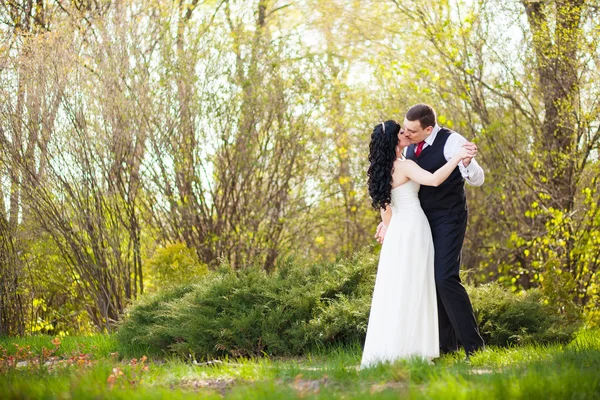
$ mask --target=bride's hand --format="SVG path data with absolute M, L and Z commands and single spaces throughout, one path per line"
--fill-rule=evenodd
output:
M 457 156 L 461 158 L 462 159 L 469 158 L 469 159 L 475 156 L 476 152 L 472 151 L 469 147 L 461 147 L 455 154 L 455 156 Z
M 378 243 L 383 243 L 383 242 L 387 228 L 383 222 L 381 222 L 378 226 L 376 232 L 375 237 Z
M 477 145 L 471 142 L 466 142 L 462 147 L 467 149 L 472 153 L 467 157 L 462 159 L 463 164 L 466 168 L 469 165 L 473 157 L 477 155 Z

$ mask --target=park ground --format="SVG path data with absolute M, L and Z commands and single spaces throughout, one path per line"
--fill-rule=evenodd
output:
M 172 355 L 145 355 L 143 349 L 123 346 L 112 335 L 55 338 L 48 336 L 0 339 L 0 391 L 3 399 L 102 399 L 107 398 L 140 399 L 219 398 L 236 399 L 285 399 L 306 398 L 329 399 L 339 398 L 478 399 L 600 399 L 600 332 L 581 331 L 569 344 L 515 346 L 510 348 L 489 348 L 475 355 L 467 362 L 462 354 L 445 355 L 432 365 L 419 360 L 406 361 L 359 370 L 361 345 L 321 349 L 298 358 L 274 358 L 265 356 L 254 358 L 210 360 L 201 362 Z

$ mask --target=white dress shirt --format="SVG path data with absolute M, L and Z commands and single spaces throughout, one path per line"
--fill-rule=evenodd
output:
M 466 168 L 461 161 L 458 166 L 462 176 L 469 185 L 476 186 L 481 186 L 484 182 L 485 175 L 483 170 L 476 161 L 474 157 Z M 467 141 L 463 136 L 455 132 L 452 132 L 445 144 L 443 152 L 446 161 L 449 161 L 456 153 Z M 424 140 L 423 150 L 427 147 L 433 144 L 441 127 L 437 124 L 436 124 L 430 135 Z

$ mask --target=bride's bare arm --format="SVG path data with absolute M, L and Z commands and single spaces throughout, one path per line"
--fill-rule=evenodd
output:
M 390 205 L 388 204 L 385 209 L 380 211 L 381 215 L 382 221 L 385 227 L 388 227 L 391 219 L 392 213 Z
M 420 184 L 427 186 L 438 186 L 445 181 L 457 166 L 461 159 L 466 157 L 470 154 L 468 149 L 462 147 L 457 152 L 446 164 L 433 173 L 428 172 L 417 165 L 414 161 L 408 160 L 402 163 L 403 173 L 410 179 Z
M 376 232 L 375 237 L 379 243 L 383 243 L 384 238 L 392 215 L 391 209 L 389 205 L 387 205 L 385 209 L 386 210 L 381 210 L 381 215 L 382 221 L 378 226 Z

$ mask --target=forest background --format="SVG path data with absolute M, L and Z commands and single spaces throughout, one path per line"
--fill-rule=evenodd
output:
M 456 130 L 479 145 L 478 161 L 487 173 L 483 187 L 467 189 L 471 218 L 463 253 L 465 279 L 475 284 L 497 281 L 516 292 L 539 288 L 547 304 L 570 319 L 598 326 L 600 243 L 599 143 L 600 139 L 600 5 L 586 0 L 433 1 L 387 0 L 178 0 L 11 0 L 0 3 L 0 335 L 22 335 L 36 332 L 63 335 L 112 330 L 128 305 L 143 293 L 191 281 L 224 266 L 236 270 L 258 265 L 270 274 L 283 262 L 323 263 L 361 251 L 378 252 L 373 236 L 380 215 L 371 208 L 366 188 L 368 144 L 373 126 L 385 119 L 401 120 L 409 105 L 424 101 L 436 107 L 439 123 Z

